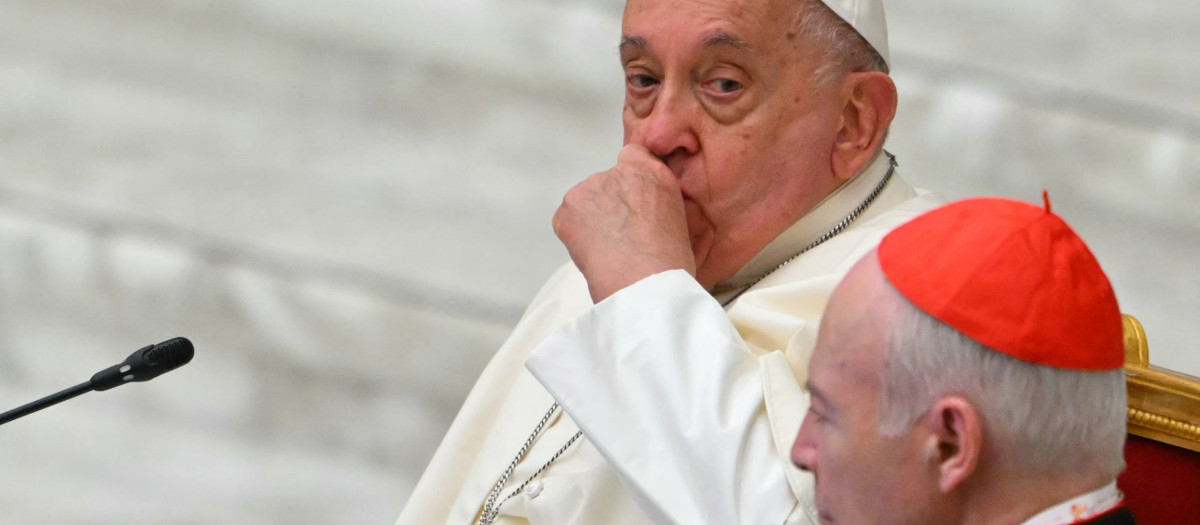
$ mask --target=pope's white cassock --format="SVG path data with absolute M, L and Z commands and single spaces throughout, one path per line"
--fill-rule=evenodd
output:
M 869 206 L 839 234 L 789 261 L 791 257 L 833 229 L 876 190 L 889 174 L 889 157 L 880 154 L 863 172 L 837 190 L 775 240 L 726 284 L 710 294 L 681 269 L 650 276 L 593 306 L 584 277 L 570 264 L 557 271 L 539 292 L 510 337 L 484 370 L 400 515 L 398 525 L 475 524 L 489 494 L 556 399 L 566 411 L 556 411 L 506 482 L 500 500 L 531 477 L 580 430 L 585 433 L 518 494 L 501 505 L 495 523 L 548 525 L 817 523 L 811 476 L 790 464 L 790 449 L 809 404 L 801 387 L 826 301 L 843 275 L 891 229 L 945 202 L 930 193 L 912 188 L 894 174 Z

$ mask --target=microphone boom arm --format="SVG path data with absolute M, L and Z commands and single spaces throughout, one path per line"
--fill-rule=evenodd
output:
M 0 414 L 0 425 L 91 391 L 105 391 L 130 382 L 140 382 L 147 381 L 190 362 L 194 354 L 194 348 L 191 342 L 185 338 L 178 337 L 153 345 L 149 345 L 134 352 L 123 362 L 100 371 L 93 375 L 89 381 L 80 384 L 9 411 Z
M 0 414 L 0 425 L 24 416 L 73 398 L 93 390 L 91 380 L 88 381 L 38 400 Z

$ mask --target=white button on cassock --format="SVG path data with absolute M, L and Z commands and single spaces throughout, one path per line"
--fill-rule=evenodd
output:
M 541 481 L 532 481 L 527 487 L 526 491 L 528 495 L 531 499 L 537 498 L 541 493 L 545 487 Z

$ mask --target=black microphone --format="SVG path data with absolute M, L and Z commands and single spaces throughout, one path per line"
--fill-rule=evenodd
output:
M 130 382 L 144 382 L 187 364 L 194 357 L 194 347 L 187 338 L 178 337 L 157 344 L 144 347 L 134 352 L 123 362 L 98 372 L 88 381 L 7 412 L 0 414 L 0 425 L 91 391 L 105 391 Z
M 90 378 L 91 389 L 97 391 L 105 391 L 129 382 L 144 382 L 182 366 L 191 360 L 194 354 L 193 344 L 186 338 L 178 337 L 167 341 L 139 349 L 132 354 L 123 362 L 96 373 Z

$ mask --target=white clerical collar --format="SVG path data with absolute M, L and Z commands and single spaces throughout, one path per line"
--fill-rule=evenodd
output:
M 750 285 L 794 256 L 800 248 L 807 246 L 845 219 L 847 214 L 867 198 L 887 174 L 890 167 L 889 156 L 881 150 L 868 166 L 857 175 L 820 201 L 812 210 L 778 236 L 764 248 L 734 276 L 719 284 L 713 292 L 717 296 L 732 294 Z
M 1083 522 L 1112 510 L 1122 503 L 1123 497 L 1114 481 L 1097 490 L 1078 496 L 1047 509 L 1025 521 L 1020 525 L 1064 525 Z

